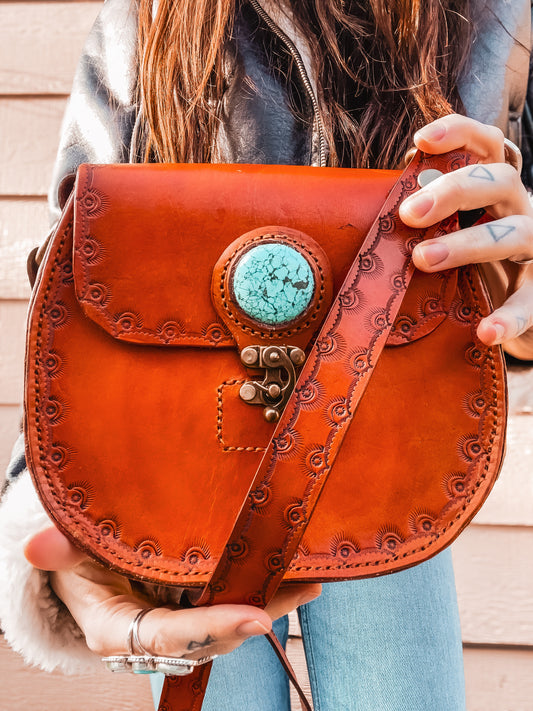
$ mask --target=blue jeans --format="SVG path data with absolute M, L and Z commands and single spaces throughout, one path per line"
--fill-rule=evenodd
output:
M 466 711 L 461 638 L 451 557 L 448 549 L 427 562 L 405 571 L 374 579 L 324 584 L 321 597 L 298 609 L 315 711 Z M 288 681 L 282 668 L 264 637 L 255 637 L 248 640 L 235 651 L 215 660 L 202 711 L 290 711 Z M 275 622 L 275 630 L 282 643 L 286 643 L 288 631 L 287 618 Z M 163 678 L 153 676 L 154 698 L 159 698 Z

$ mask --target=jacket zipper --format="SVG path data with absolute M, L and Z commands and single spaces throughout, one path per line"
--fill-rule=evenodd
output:
M 257 0 L 249 0 L 251 4 L 257 13 L 269 28 L 281 41 L 285 45 L 295 62 L 305 89 L 313 107 L 314 121 L 317 128 L 319 145 L 319 163 L 320 167 L 326 167 L 326 159 L 325 134 L 323 122 L 320 113 L 318 101 L 310 81 L 308 74 L 301 56 L 293 41 L 278 27 Z

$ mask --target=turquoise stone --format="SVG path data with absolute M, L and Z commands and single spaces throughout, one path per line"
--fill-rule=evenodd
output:
M 260 323 L 273 326 L 291 322 L 304 313 L 309 306 L 313 297 L 315 285 L 313 273 L 309 264 L 303 255 L 293 248 L 285 244 L 275 243 L 265 243 L 251 249 L 242 256 L 234 270 L 232 283 L 234 296 L 241 309 L 251 318 Z

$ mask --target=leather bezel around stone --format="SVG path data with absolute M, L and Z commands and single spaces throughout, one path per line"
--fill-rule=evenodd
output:
M 212 282 L 212 298 L 216 311 L 231 332 L 240 349 L 252 344 L 287 343 L 305 349 L 314 333 L 319 327 L 331 304 L 333 281 L 329 259 L 320 245 L 311 237 L 297 230 L 281 226 L 265 226 L 253 230 L 237 238 L 222 254 L 214 267 Z M 303 256 L 310 268 L 314 281 L 314 290 L 308 305 L 303 312 L 293 319 L 279 324 L 269 324 L 258 321 L 245 312 L 239 304 L 233 288 L 233 276 L 236 268 L 244 255 L 254 248 L 264 244 L 280 244 L 287 245 Z

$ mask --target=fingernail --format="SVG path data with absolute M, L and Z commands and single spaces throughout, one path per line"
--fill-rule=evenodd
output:
M 431 267 L 443 262 L 449 255 L 449 249 L 444 243 L 432 243 L 434 244 L 420 245 L 417 246 L 418 253 L 425 262 L 428 267 Z
M 403 204 L 403 209 L 408 211 L 413 216 L 416 218 L 421 218 L 427 214 L 430 211 L 434 204 L 434 199 L 432 195 L 427 193 L 418 193 L 406 199 Z
M 438 141 L 442 139 L 446 134 L 446 128 L 441 124 L 435 125 L 431 124 L 422 128 L 415 133 L 414 138 L 415 143 L 419 137 L 427 141 Z
M 236 630 L 237 635 L 245 637 L 263 635 L 271 631 L 265 627 L 262 623 L 257 620 L 253 620 L 241 624 Z

